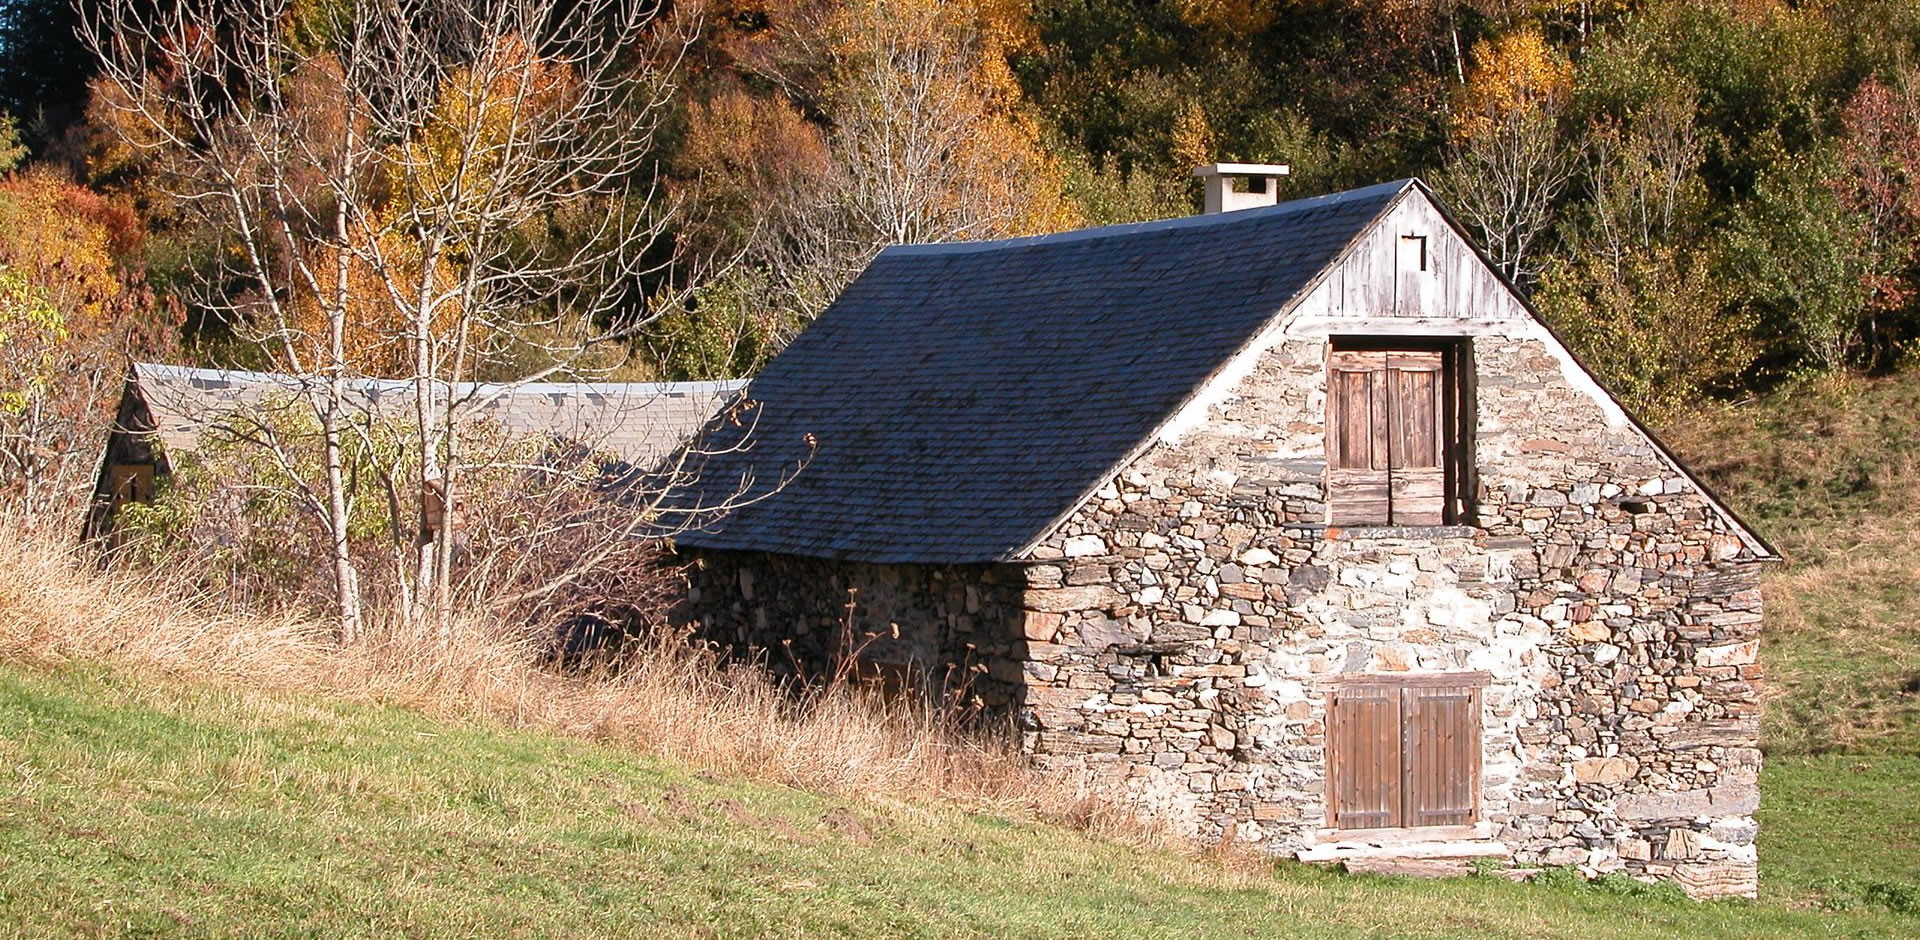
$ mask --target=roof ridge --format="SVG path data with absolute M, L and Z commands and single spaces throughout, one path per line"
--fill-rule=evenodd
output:
M 738 390 L 748 383 L 747 379 L 646 382 L 467 382 L 451 383 L 456 392 L 499 392 L 541 394 L 560 392 L 606 393 L 610 392 L 652 394 L 681 393 L 725 393 Z M 141 377 L 211 380 L 298 388 L 324 381 L 321 377 L 307 378 L 287 373 L 189 366 L 163 363 L 135 362 L 134 371 Z M 348 387 L 356 391 L 375 389 L 402 392 L 411 390 L 412 381 L 358 376 L 347 379 Z
M 1105 239 L 1191 228 L 1248 223 L 1282 217 L 1303 211 L 1340 205 L 1347 202 L 1375 198 L 1387 191 L 1395 192 L 1420 185 L 1417 178 L 1407 177 L 1365 187 L 1292 200 L 1272 206 L 1102 226 L 1038 235 L 989 240 L 930 243 L 906 243 L 887 246 L 881 253 L 882 257 L 919 256 L 972 253 Z

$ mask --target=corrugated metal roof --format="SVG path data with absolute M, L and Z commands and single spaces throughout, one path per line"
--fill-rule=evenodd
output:
M 717 523 L 678 538 L 688 545 L 879 562 L 966 563 L 1009 559 L 1072 507 L 1341 254 L 1413 181 L 1401 181 L 1267 208 L 994 242 L 889 248 L 751 384 L 746 395 L 758 405 L 752 421 L 715 427 L 701 445 L 710 455 L 687 499 L 717 506 L 749 479 L 742 505 Z
M 459 383 L 449 388 L 461 419 L 494 420 L 516 435 L 553 437 L 584 444 L 639 465 L 658 459 L 687 440 L 746 383 L 742 381 L 662 383 L 537 383 L 517 384 Z M 134 382 L 154 421 L 156 434 L 169 450 L 191 450 L 208 427 L 238 408 L 260 406 L 274 398 L 324 394 L 325 380 L 282 374 L 138 363 L 133 368 Z M 347 384 L 349 407 L 363 414 L 397 417 L 410 414 L 415 397 L 411 382 L 352 378 Z

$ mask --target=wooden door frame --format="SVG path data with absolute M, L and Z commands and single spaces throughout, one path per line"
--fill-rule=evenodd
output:
M 1477 424 L 1472 337 L 1465 335 L 1425 336 L 1391 336 L 1332 333 L 1324 344 L 1321 371 L 1326 403 L 1322 411 L 1322 452 L 1327 458 L 1328 471 L 1323 472 L 1323 489 L 1331 478 L 1333 393 L 1330 382 L 1337 354 L 1345 352 L 1437 352 L 1442 355 L 1440 409 L 1437 424 L 1441 435 L 1443 479 L 1442 518 L 1443 525 L 1471 524 L 1473 517 L 1473 488 L 1476 484 L 1473 453 Z M 1389 526 L 1392 514 L 1391 457 L 1387 458 Z M 1327 524 L 1334 525 L 1331 494 L 1326 492 Z

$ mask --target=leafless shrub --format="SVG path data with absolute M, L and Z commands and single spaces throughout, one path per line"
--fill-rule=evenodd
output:
M 453 390 L 486 374 L 537 334 L 561 337 L 527 381 L 573 370 L 588 347 L 619 341 L 669 303 L 641 285 L 671 282 L 672 252 L 654 250 L 675 210 L 654 191 L 655 138 L 695 16 L 665 15 L 656 0 L 500 0 L 305 4 L 284 0 L 103 0 L 87 6 L 81 37 L 100 59 L 102 113 L 169 198 L 229 239 L 193 299 L 255 342 L 280 370 L 306 383 L 323 459 L 298 506 L 324 529 L 339 637 L 356 640 L 364 620 L 347 455 L 355 423 L 345 386 L 357 375 L 397 379 L 410 385 L 411 453 L 389 462 L 385 475 L 416 507 L 433 493 L 457 503 L 470 467 L 455 427 L 467 402 Z M 382 566 L 406 620 L 417 628 L 443 628 L 457 606 L 451 585 L 453 545 L 422 539 Z

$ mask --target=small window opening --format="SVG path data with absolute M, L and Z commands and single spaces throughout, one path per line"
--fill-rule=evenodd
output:
M 1423 272 L 1428 271 L 1428 262 L 1427 249 L 1428 239 L 1426 235 L 1407 234 L 1400 237 L 1405 251 L 1403 255 L 1415 270 Z
M 116 463 L 109 466 L 109 484 L 111 492 L 111 508 L 116 512 L 122 506 L 133 503 L 150 503 L 154 497 L 155 479 L 155 465 L 151 463 Z

